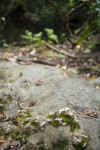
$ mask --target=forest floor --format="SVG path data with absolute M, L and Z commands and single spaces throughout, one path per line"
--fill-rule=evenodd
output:
M 91 80 L 96 78 L 100 76 L 100 53 L 99 49 L 95 50 L 91 50 L 89 49 L 85 50 L 83 45 L 82 44 L 78 45 L 73 49 L 71 47 L 73 46 L 69 43 L 65 44 L 54 45 L 48 44 L 46 41 L 44 45 L 38 44 L 20 44 L 15 42 L 15 43 L 10 44 L 6 47 L 0 47 L 0 60 L 10 61 L 15 62 L 17 62 L 23 65 L 28 65 L 32 63 L 37 63 L 47 65 L 54 66 L 58 67 L 62 69 L 65 76 L 68 77 L 70 76 L 68 75 L 66 70 L 70 70 L 73 74 L 80 76 L 79 77 Z

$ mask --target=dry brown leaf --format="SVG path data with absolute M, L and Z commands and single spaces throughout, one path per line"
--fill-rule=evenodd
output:
M 0 143 L 4 143 L 5 141 L 5 136 L 3 135 L 1 136 L 0 137 Z
M 84 111 L 84 113 L 91 117 L 98 117 L 99 113 L 97 112 L 95 112 L 89 109 L 88 109 Z
M 9 117 L 5 114 L 1 112 L 0 113 L 0 119 L 1 121 L 5 121 L 8 120 Z

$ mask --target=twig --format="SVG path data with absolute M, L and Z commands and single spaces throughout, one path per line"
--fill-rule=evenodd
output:
M 31 59 L 33 60 L 29 59 L 17 58 L 18 63 L 19 62 L 23 61 L 21 62 L 27 62 L 25 63 L 31 62 L 39 64 L 49 65 L 52 66 L 56 66 L 58 64 L 48 62 L 41 60 L 37 59 L 39 60 L 35 60 Z
M 78 56 L 76 56 L 67 52 L 61 51 L 53 46 L 49 44 L 46 42 L 45 41 L 45 45 L 50 48 L 54 51 L 64 55 L 67 56 L 74 58 L 78 58 Z
M 73 8 L 69 10 L 69 11 L 65 16 L 67 19 L 68 17 L 72 12 L 81 7 L 86 3 L 82 3 Z

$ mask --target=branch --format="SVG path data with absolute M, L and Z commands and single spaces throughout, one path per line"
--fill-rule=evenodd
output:
M 64 55 L 67 56 L 74 58 L 78 58 L 78 56 L 71 54 L 67 52 L 61 51 L 55 47 L 51 45 L 46 42 L 45 41 L 45 45 L 50 48 L 54 51 L 56 52 Z
M 70 11 L 68 12 L 67 13 L 65 16 L 67 19 L 68 22 L 68 18 L 71 13 L 77 9 L 81 7 L 85 4 L 85 3 L 85 2 L 78 5 L 77 6 L 72 8 L 73 9 L 68 10 Z
M 65 23 L 63 15 L 61 14 L 59 10 L 54 3 L 50 0 L 45 0 L 50 4 L 51 4 L 59 15 L 63 24 Z

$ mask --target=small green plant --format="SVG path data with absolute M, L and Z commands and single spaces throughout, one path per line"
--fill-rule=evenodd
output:
M 42 41 L 42 34 L 44 33 L 40 32 L 36 34 L 34 34 L 28 30 L 26 30 L 25 35 L 21 35 L 21 38 L 25 39 L 28 43 L 40 41 Z
M 57 35 L 54 34 L 54 30 L 52 29 L 45 28 L 44 30 L 47 34 L 48 39 L 53 41 L 57 43 L 59 43 Z
M 2 42 L 3 47 L 8 47 L 8 44 L 7 44 L 5 39 L 3 39 Z
M 40 32 L 36 34 L 34 34 L 28 30 L 26 30 L 25 33 L 25 35 L 21 35 L 21 38 L 25 39 L 28 43 L 35 42 L 40 44 L 44 44 L 45 41 L 43 39 L 43 32 Z M 47 34 L 48 41 L 49 39 L 51 43 L 53 41 L 57 43 L 59 42 L 58 39 L 57 35 L 54 34 L 54 30 L 52 29 L 45 28 L 44 30 Z
M 88 49 L 92 49 L 97 45 L 100 43 L 99 41 L 94 41 L 90 44 L 88 45 L 90 46 L 86 47 L 86 51 Z

